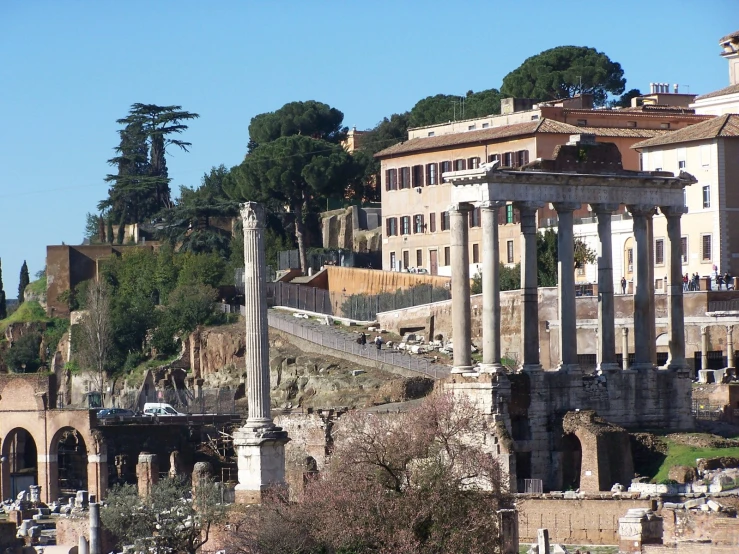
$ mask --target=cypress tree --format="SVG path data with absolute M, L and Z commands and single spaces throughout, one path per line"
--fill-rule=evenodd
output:
M 24 292 L 26 288 L 30 281 L 28 269 L 25 259 L 20 272 L 20 279 L 18 291 L 18 301 L 19 305 L 24 302 Z
M 0 262 L 0 320 L 7 318 L 7 310 L 6 297 L 3 285 L 2 276 L 2 270 L 1 259 Z

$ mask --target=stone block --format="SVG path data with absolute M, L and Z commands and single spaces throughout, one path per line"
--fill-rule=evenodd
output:
M 706 503 L 706 502 L 705 498 L 696 498 L 698 499 L 687 500 L 687 501 L 683 503 L 685 508 L 688 509 L 700 507 L 702 505 Z

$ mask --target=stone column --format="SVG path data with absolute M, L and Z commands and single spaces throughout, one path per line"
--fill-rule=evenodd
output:
M 629 370 L 629 362 L 628 358 L 629 352 L 629 344 L 628 337 L 629 331 L 627 327 L 622 327 L 622 370 Z
M 660 209 L 667 219 L 667 232 L 669 244 L 669 255 L 668 284 L 666 290 L 668 297 L 668 318 L 669 354 L 666 369 L 684 371 L 688 369 L 685 353 L 684 309 L 683 300 L 682 263 L 681 232 L 680 218 L 685 211 L 683 207 L 676 208 L 664 207 Z
M 268 330 L 266 294 L 266 265 L 264 249 L 265 214 L 263 206 L 254 202 L 247 202 L 241 205 L 241 215 L 244 235 L 245 335 L 245 360 L 248 395 L 248 416 L 246 424 L 234 433 L 234 446 L 237 454 L 238 484 L 235 488 L 236 501 L 242 503 L 260 503 L 263 491 L 274 485 L 285 485 L 285 456 L 284 447 L 288 440 L 287 433 L 275 425 L 271 419 Z
M 707 326 L 701 326 L 701 370 L 708 370 L 708 350 L 709 346 L 708 343 L 708 339 Z
M 550 541 L 549 536 L 548 529 L 544 528 L 545 529 L 537 529 L 537 540 L 538 552 L 543 553 L 550 553 Z
M 649 263 L 647 264 L 647 268 L 649 275 L 647 282 L 649 289 L 649 309 L 647 313 L 648 319 L 648 329 L 650 334 L 648 344 L 650 361 L 653 367 L 657 365 L 656 342 L 656 326 L 655 293 L 654 246 L 653 216 L 655 212 L 653 208 L 646 218 L 647 234 L 648 256 Z
M 662 542 L 663 530 L 662 518 L 656 515 L 650 510 L 642 508 L 632 508 L 627 511 L 624 517 L 619 518 L 619 554 L 641 554 L 643 544 L 659 544 Z
M 735 368 L 733 333 L 734 325 L 727 325 L 727 338 L 726 342 L 727 346 L 727 368 Z
M 560 331 L 559 335 L 560 361 L 558 370 L 572 372 L 579 371 L 577 352 L 577 322 L 575 294 L 575 280 L 573 211 L 579 208 L 581 204 L 573 203 L 554 203 L 558 216 L 558 229 L 557 233 L 558 249 L 558 283 Z
M 514 203 L 521 216 L 521 276 L 522 298 L 521 349 L 523 354 L 522 363 L 522 371 L 534 371 L 541 370 L 539 350 L 538 285 L 537 256 L 536 241 L 537 243 L 537 235 L 536 211 L 541 204 L 528 202 Z
M 452 301 L 453 373 L 463 373 L 472 371 L 471 348 L 471 311 L 469 265 L 468 222 L 468 215 L 472 205 L 465 203 L 460 203 L 449 208 L 451 237 L 450 243 L 451 249 Z
M 483 306 L 482 323 L 483 345 L 483 362 L 480 369 L 481 372 L 493 373 L 503 370 L 501 362 L 500 325 L 500 296 L 499 267 L 500 263 L 498 229 L 498 210 L 502 202 L 486 202 L 481 207 L 481 220 L 483 236 L 482 241 L 482 282 Z
M 138 494 L 143 498 L 148 497 L 154 485 L 158 482 L 159 476 L 159 468 L 157 455 L 148 453 L 140 453 L 138 457 L 138 462 L 136 468 L 136 472 L 138 487 Z
M 615 319 L 612 232 L 611 224 L 613 212 L 618 209 L 618 204 L 593 204 L 592 207 L 597 216 L 600 247 L 600 255 L 597 261 L 598 265 L 598 334 L 597 357 L 599 372 L 617 370 L 615 347 Z M 628 331 L 625 327 L 626 337 L 628 339 Z M 628 355 L 628 344 L 627 345 L 626 352 Z
M 80 534 L 79 536 L 78 543 L 78 554 L 89 554 L 89 551 L 88 542 L 84 535 Z
M 102 554 L 100 511 L 100 505 L 97 503 L 89 503 L 89 523 L 90 527 L 89 532 L 90 536 L 89 545 L 89 554 Z
M 88 460 L 87 470 L 88 480 L 88 489 L 90 493 L 95 495 L 98 500 L 102 500 L 106 495 L 108 484 L 108 469 L 107 454 L 88 454 L 87 458 Z
M 654 285 L 650 280 L 650 265 L 653 266 L 653 260 L 650 256 L 651 249 L 650 236 L 651 223 L 654 207 L 648 205 L 629 206 L 629 210 L 633 216 L 633 227 L 637 248 L 636 260 L 637 266 L 634 300 L 634 328 L 635 360 L 634 369 L 650 369 L 654 367 L 651 354 L 655 346 L 652 339 L 653 332 L 649 328 L 653 321 L 653 303 Z

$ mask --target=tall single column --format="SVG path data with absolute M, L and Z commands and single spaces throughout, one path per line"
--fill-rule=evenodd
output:
M 683 297 L 681 230 L 680 219 L 685 210 L 684 208 L 664 208 L 660 208 L 667 221 L 667 233 L 669 244 L 669 269 L 668 284 L 666 290 L 668 297 L 668 306 L 669 358 L 666 365 L 666 369 L 677 370 L 687 370 L 688 368 L 685 352 L 684 312 Z
M 558 369 L 562 371 L 579 371 L 577 352 L 577 317 L 576 312 L 574 247 L 573 210 L 580 208 L 580 203 L 554 203 L 558 216 L 557 240 L 558 244 L 558 285 L 560 330 L 559 335 L 560 361 Z
M 656 336 L 656 317 L 655 294 L 655 271 L 654 266 L 655 258 L 654 253 L 655 243 L 654 239 L 653 218 L 656 210 L 653 208 L 646 216 L 647 239 L 648 251 L 648 259 L 647 268 L 649 276 L 647 282 L 648 290 L 649 308 L 647 312 L 648 319 L 649 341 L 649 353 L 650 361 L 653 367 L 657 367 Z
M 245 323 L 246 327 L 245 344 L 245 359 L 249 407 L 249 414 L 246 424 L 235 432 L 233 441 L 237 456 L 238 474 L 238 483 L 235 489 L 236 501 L 240 503 L 261 503 L 263 491 L 271 486 L 285 484 L 285 445 L 289 440 L 287 433 L 272 423 L 270 407 L 269 346 L 266 295 L 266 265 L 264 248 L 265 215 L 263 206 L 252 201 L 240 205 L 244 236 L 244 257 Z
M 241 214 L 243 222 L 244 246 L 244 287 L 245 309 L 245 352 L 249 353 L 245 358 L 248 395 L 248 417 L 246 426 L 252 428 L 270 427 L 273 425 L 270 412 L 269 357 L 268 329 L 266 295 L 266 263 L 264 251 L 265 214 L 263 206 L 254 202 L 247 202 L 241 206 Z
M 701 370 L 708 370 L 708 352 L 709 346 L 708 339 L 707 326 L 701 326 Z
M 628 337 L 629 331 L 627 327 L 622 327 L 622 370 L 629 370 L 629 342 Z
M 514 204 L 521 214 L 521 271 L 522 305 L 521 341 L 523 354 L 522 367 L 523 371 L 536 371 L 541 369 L 539 353 L 538 287 L 536 210 L 541 206 L 535 203 L 523 202 Z
M 472 371 L 471 348 L 471 313 L 468 240 L 468 215 L 472 205 L 465 203 L 461 203 L 450 207 L 449 211 L 450 217 L 451 241 L 452 311 L 453 364 L 452 373 L 463 373 Z
M 499 268 L 500 263 L 498 229 L 498 210 L 502 204 L 501 202 L 486 202 L 481 207 L 481 220 L 483 236 L 482 241 L 482 278 L 483 312 L 482 316 L 483 354 L 483 362 L 481 366 L 481 372 L 494 373 L 502 370 L 501 358 L 500 297 Z
M 727 368 L 734 368 L 735 361 L 734 350 L 733 333 L 734 325 L 726 325 L 727 333 L 727 338 L 726 342 L 727 348 Z
M 629 210 L 633 216 L 633 227 L 637 248 L 637 253 L 636 257 L 637 267 L 634 300 L 634 332 L 635 358 L 634 369 L 645 369 L 654 367 L 651 355 L 652 347 L 650 343 L 652 334 L 649 329 L 650 323 L 653 319 L 650 312 L 653 307 L 652 299 L 653 291 L 653 282 L 650 287 L 650 265 L 654 264 L 650 256 L 649 231 L 653 210 L 653 206 L 640 206 L 630 206 Z
M 89 503 L 89 523 L 90 527 L 89 532 L 90 536 L 89 545 L 89 554 L 102 554 L 100 512 L 100 503 Z
M 613 212 L 618 208 L 618 204 L 596 204 L 591 205 L 597 216 L 600 247 L 600 255 L 597 261 L 598 265 L 598 334 L 597 357 L 598 368 L 600 372 L 619 369 L 616 362 L 615 341 L 616 343 L 615 330 L 614 284 L 613 267 L 612 233 L 611 225 Z M 628 339 L 628 329 L 624 329 Z M 628 354 L 628 342 L 626 351 Z

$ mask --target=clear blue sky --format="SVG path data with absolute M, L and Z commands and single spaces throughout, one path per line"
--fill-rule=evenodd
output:
M 408 110 L 421 98 L 439 93 L 457 94 L 500 86 L 502 78 L 528 57 L 555 46 L 570 44 L 595 47 L 623 65 L 628 88 L 647 90 L 650 81 L 678 83 L 691 92 L 704 93 L 728 85 L 727 63 L 719 57 L 718 38 L 738 29 L 737 0 L 625 0 L 604 3 L 589 1 L 375 1 L 156 1 L 0 0 L 0 251 L 6 295 L 16 297 L 20 266 L 26 258 L 32 275 L 44 267 L 46 244 L 80 244 L 86 216 L 106 194 L 105 175 L 112 170 L 106 163 L 118 141 L 116 119 L 125 116 L 131 103 L 177 104 L 200 114 L 183 137 L 194 144 L 190 153 L 172 152 L 168 165 L 174 193 L 183 185 L 196 185 L 212 165 L 237 165 L 245 154 L 251 117 L 295 100 L 320 100 L 345 112 L 345 125 L 366 129 L 392 113 Z

